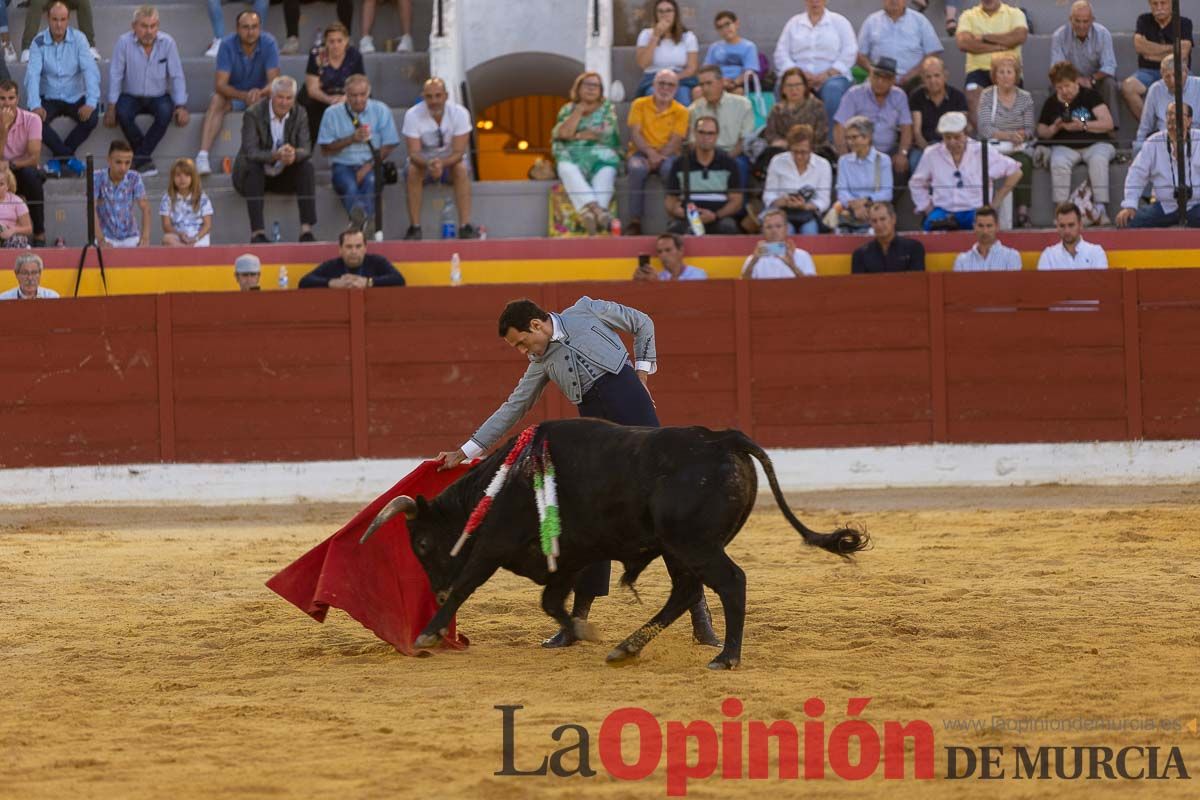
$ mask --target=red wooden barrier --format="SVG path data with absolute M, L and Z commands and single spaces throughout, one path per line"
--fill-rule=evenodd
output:
M 496 336 L 495 321 L 503 302 L 523 295 L 558 310 L 585 293 L 641 307 L 655 319 L 661 370 L 650 383 L 663 423 L 741 427 L 768 447 L 850 446 L 919 443 L 1200 438 L 1200 271 L 1119 272 L 892 275 L 793 281 L 718 281 L 673 285 L 623 283 L 491 286 L 386 290 L 118 297 L 0 304 L 0 332 L 7 344 L 0 358 L 0 466 L 181 461 L 307 460 L 431 455 L 459 444 L 506 397 L 523 370 L 523 361 Z M 575 414 L 569 403 L 551 388 L 525 422 Z

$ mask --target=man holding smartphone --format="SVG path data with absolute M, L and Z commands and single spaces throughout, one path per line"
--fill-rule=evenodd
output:
M 763 240 L 757 243 L 755 251 L 745 260 L 740 277 L 750 279 L 771 279 L 816 276 L 815 265 L 809 253 L 795 246 L 787 234 L 787 212 L 782 208 L 772 208 L 762 218 Z
M 663 233 L 658 236 L 656 242 L 656 251 L 662 266 L 662 271 L 656 271 L 652 266 L 649 254 L 639 254 L 638 267 L 633 276 L 633 280 L 656 281 L 704 280 L 708 277 L 704 270 L 684 263 L 684 238 L 678 234 L 672 233 Z

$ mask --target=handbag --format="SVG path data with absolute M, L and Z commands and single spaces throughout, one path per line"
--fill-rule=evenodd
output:
M 762 137 L 770 112 L 774 105 L 775 100 L 774 93 L 764 92 L 758 74 L 754 72 L 747 72 L 743 78 L 743 89 L 745 97 L 750 101 L 755 118 L 753 129 L 748 133 L 743 141 L 743 151 L 752 163 L 757 161 L 768 147 L 768 143 Z
M 382 160 L 382 180 L 385 185 L 392 185 L 398 183 L 399 179 L 399 172 L 396 164 L 389 160 Z M 343 107 L 350 118 L 356 131 L 360 126 L 360 123 L 358 119 L 349 108 L 348 104 L 344 103 Z M 373 160 L 379 161 L 380 156 L 372 141 L 369 138 L 366 142 L 371 152 Z

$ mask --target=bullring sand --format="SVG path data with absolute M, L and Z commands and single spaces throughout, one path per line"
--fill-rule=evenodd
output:
M 538 587 L 507 573 L 498 575 L 462 608 L 458 622 L 473 644 L 466 652 L 404 658 L 338 610 L 321 626 L 264 588 L 265 580 L 343 523 L 358 509 L 348 506 L 15 509 L 0 520 L 0 613 L 0 666 L 7 681 L 0 699 L 0 798 L 322 797 L 625 798 L 666 796 L 665 769 L 638 783 L 609 777 L 597 754 L 598 730 L 610 711 L 636 705 L 665 720 L 722 722 L 721 700 L 740 697 L 745 719 L 805 721 L 804 700 L 823 698 L 828 730 L 845 718 L 848 697 L 872 698 L 862 717 L 881 729 L 884 720 L 927 720 L 936 734 L 936 780 L 883 780 L 881 768 L 865 782 L 704 779 L 688 783 L 688 797 L 1196 797 L 1200 792 L 1200 737 L 1181 727 L 1200 713 L 1200 537 L 1200 488 L 1085 490 L 1050 487 L 1028 490 L 826 494 L 794 497 L 800 516 L 818 530 L 853 521 L 871 531 L 877 545 L 852 563 L 804 546 L 766 498 L 729 551 L 747 572 L 749 612 L 742 669 L 714 674 L 703 668 L 713 651 L 690 644 L 686 623 L 667 629 L 632 668 L 612 669 L 603 663 L 608 648 L 657 610 L 667 582 L 659 562 L 639 582 L 643 605 L 621 590 L 597 604 L 593 617 L 605 641 L 552 653 L 536 646 L 553 627 L 537 608 Z M 1003 745 L 1010 774 L 1013 747 L 1049 745 L 1178 746 L 1193 780 L 945 780 L 945 746 Z M 559 746 L 549 736 L 557 725 L 574 722 L 590 730 L 592 778 L 500 777 L 502 730 L 498 705 L 516 705 L 516 766 L 527 770 Z M 1155 730 L 952 730 L 958 719 L 1167 720 Z

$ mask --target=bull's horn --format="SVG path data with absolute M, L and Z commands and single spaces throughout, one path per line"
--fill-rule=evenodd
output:
M 415 518 L 417 510 L 416 502 L 410 497 L 402 495 L 391 501 L 377 514 L 360 540 L 360 544 L 364 543 L 383 525 L 399 513 L 403 513 L 408 520 Z

